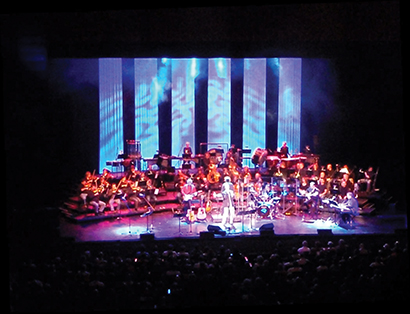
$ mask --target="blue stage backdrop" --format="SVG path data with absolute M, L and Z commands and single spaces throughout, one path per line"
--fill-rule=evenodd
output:
M 99 121 L 100 147 L 99 170 L 102 171 L 106 164 L 106 160 L 115 160 L 120 150 L 123 150 L 123 100 L 122 77 L 122 58 L 110 58 L 108 59 L 100 59 L 99 62 Z
M 322 124 L 334 116 L 335 78 L 331 71 L 332 61 L 326 59 L 277 58 L 137 58 L 133 59 L 111 58 L 89 59 L 55 59 L 50 63 L 52 86 L 83 101 L 77 111 L 88 130 L 83 134 L 77 130 L 79 140 L 83 141 L 88 134 L 92 139 L 99 138 L 98 163 L 94 166 L 99 173 L 106 165 L 106 161 L 116 160 L 119 151 L 126 151 L 126 140 L 140 140 L 142 157 L 151 159 L 158 149 L 163 154 L 180 156 L 185 142 L 190 142 L 195 155 L 220 144 L 225 149 L 232 144 L 244 148 L 250 148 L 252 152 L 258 147 L 276 149 L 286 140 L 292 154 L 298 153 L 306 144 L 315 149 L 318 145 L 318 137 Z M 89 93 L 90 89 L 96 89 L 99 99 L 91 99 L 95 93 Z M 200 143 L 216 143 L 206 147 Z

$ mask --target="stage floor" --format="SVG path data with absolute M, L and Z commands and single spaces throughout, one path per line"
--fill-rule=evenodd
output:
M 91 241 L 122 241 L 139 240 L 142 234 L 152 233 L 156 239 L 165 239 L 183 237 L 199 237 L 200 233 L 207 230 L 208 225 L 218 226 L 225 230 L 221 223 L 221 217 L 219 211 L 208 213 L 207 220 L 190 223 L 180 221 L 180 217 L 175 217 L 171 210 L 158 211 L 144 218 L 139 215 L 127 216 L 120 218 L 115 217 L 94 221 L 78 223 L 71 221 L 64 217 L 60 217 L 60 236 L 73 238 L 76 242 Z M 300 215 L 283 216 L 279 219 L 261 218 L 255 214 L 236 217 L 234 223 L 235 230 L 226 230 L 226 237 L 245 236 L 259 236 L 259 227 L 268 223 L 273 223 L 275 235 L 310 235 L 317 234 L 317 229 L 330 229 L 333 234 L 347 235 L 362 234 L 387 234 L 394 233 L 396 229 L 407 229 L 407 215 L 385 210 L 378 215 L 361 215 L 356 217 L 352 228 L 334 223 L 330 213 L 324 213 L 317 219 L 305 219 Z

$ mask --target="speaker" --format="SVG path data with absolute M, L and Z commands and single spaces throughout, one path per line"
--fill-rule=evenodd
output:
M 203 231 L 201 232 L 200 233 L 200 239 L 213 239 L 215 234 L 216 233 L 212 232 Z
M 270 236 L 274 235 L 274 229 L 273 231 L 274 226 L 273 223 L 269 223 L 267 224 L 263 224 L 259 229 L 261 237 L 262 236 Z
M 330 229 L 317 229 L 318 236 L 319 235 L 325 236 L 329 236 L 333 235 L 332 230 Z
M 214 233 L 214 234 L 218 234 L 224 236 L 226 235 L 226 232 L 219 227 L 220 226 L 212 225 L 208 225 L 207 228 L 208 231 Z
M 152 233 L 147 233 L 143 234 L 140 234 L 140 240 L 143 241 L 151 241 L 155 239 L 155 235 Z

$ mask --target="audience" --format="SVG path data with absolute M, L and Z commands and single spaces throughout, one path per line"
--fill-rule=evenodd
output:
M 333 238 L 337 245 L 318 236 L 304 239 L 297 237 L 274 237 L 266 239 L 246 239 L 251 244 L 246 247 L 234 241 L 225 241 L 222 246 L 219 241 L 176 243 L 168 243 L 165 248 L 163 241 L 118 243 L 72 243 L 20 259 L 12 260 L 10 267 L 10 310 L 15 311 L 69 311 L 151 309 L 155 308 L 241 306 L 245 305 L 264 306 L 283 304 L 357 302 L 404 302 L 408 294 L 409 264 L 406 238 L 387 237 L 387 241 L 381 236 Z

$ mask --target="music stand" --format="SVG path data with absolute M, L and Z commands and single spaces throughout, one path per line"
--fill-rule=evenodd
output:
M 244 232 L 244 216 L 249 214 L 250 215 L 250 231 L 252 231 L 252 213 L 253 215 L 256 211 L 256 209 L 249 209 L 251 210 L 246 209 L 241 211 L 240 211 L 236 214 L 242 216 L 242 232 Z
M 148 216 L 152 215 L 154 211 L 154 208 L 151 203 L 147 200 L 145 195 L 144 193 L 140 193 L 139 196 L 142 197 L 149 206 L 148 209 L 148 211 L 144 213 L 140 216 L 141 218 L 146 217 L 147 217 L 147 232 L 150 233 L 152 231 L 153 227 L 153 222 L 151 223 L 152 225 L 151 230 L 149 230 L 148 223 Z
M 146 217 L 147 219 L 146 218 L 147 230 L 146 228 L 147 233 L 149 233 L 153 230 L 149 230 L 149 222 L 148 218 L 153 212 L 153 208 L 151 207 L 149 207 L 147 212 L 143 213 L 140 217 L 142 218 Z M 153 228 L 154 227 L 150 228 L 153 229 Z
M 177 217 L 178 219 L 179 231 L 179 235 L 182 235 L 181 228 L 181 218 L 185 216 L 185 213 L 183 212 L 176 212 L 178 213 L 174 213 L 173 216 L 173 217 Z

